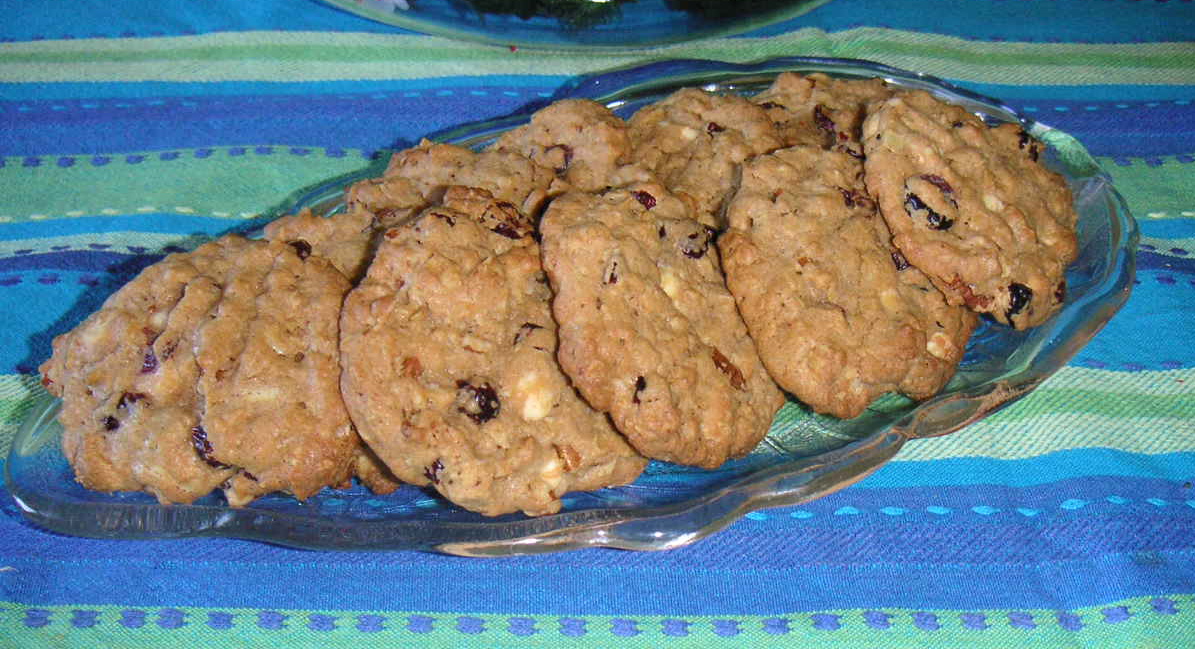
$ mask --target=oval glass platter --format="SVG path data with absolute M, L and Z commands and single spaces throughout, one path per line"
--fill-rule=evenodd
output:
M 830 0 L 749 0 L 745 3 L 728 3 L 721 0 L 555 0 L 551 2 L 513 3 L 508 0 L 322 0 L 328 4 L 380 23 L 450 38 L 506 46 L 573 51 L 621 51 L 737 34 L 795 18 L 816 8 Z
M 579 79 L 552 98 L 583 97 L 603 103 L 624 117 L 684 86 L 697 86 L 711 91 L 750 94 L 763 90 L 780 71 L 818 72 L 847 77 L 881 77 L 898 88 L 924 89 L 995 122 L 1015 121 L 1048 146 L 1042 160 L 1068 180 L 1078 212 L 1079 258 L 1067 269 L 1068 293 L 1062 311 L 1039 327 L 1020 332 L 985 320 L 973 335 L 958 373 L 939 395 L 920 403 L 892 395 L 880 399 L 859 417 L 847 421 L 816 415 L 791 399 L 777 415 L 766 438 L 750 455 L 712 471 L 653 462 L 635 484 L 566 496 L 561 513 L 535 518 L 517 515 L 489 518 L 457 508 L 430 491 L 409 486 L 380 497 L 359 486 L 346 490 L 327 489 L 304 502 L 279 494 L 264 497 L 241 509 L 230 508 L 214 493 L 190 505 L 163 506 L 146 493 L 96 493 L 79 486 L 61 450 L 61 429 L 55 419 L 60 402 L 42 391 L 13 443 L 6 467 L 7 487 L 28 519 L 45 528 L 70 535 L 107 538 L 236 537 L 312 549 L 417 549 L 476 556 L 527 554 L 597 546 L 656 551 L 688 544 L 720 529 L 752 510 L 809 501 L 852 484 L 884 465 L 910 439 L 951 433 L 1026 394 L 1067 362 L 1125 303 L 1133 282 L 1137 229 L 1121 197 L 1082 145 L 1069 135 L 1021 117 L 1002 104 L 931 77 L 861 61 L 782 57 L 750 65 L 701 61 L 665 61 Z M 349 182 L 381 173 L 376 167 L 295 193 L 288 206 L 330 214 L 341 208 L 342 190 Z M 453 129 L 434 138 L 479 149 L 513 126 L 527 122 L 534 106 L 522 114 Z

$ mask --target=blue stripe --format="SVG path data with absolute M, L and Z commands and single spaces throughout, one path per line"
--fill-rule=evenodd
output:
M 1183 273 L 1189 275 L 1195 275 L 1195 253 L 1188 257 L 1161 254 L 1147 250 L 1139 250 L 1136 257 L 1138 270 L 1154 270 L 1171 273 Z M 1188 251 L 1189 255 L 1195 251 Z
M 1195 218 L 1184 218 L 1152 219 L 1144 218 L 1145 214 L 1138 214 L 1137 222 L 1142 236 L 1158 238 L 1190 238 L 1195 237 Z M 1195 174 L 1195 164 L 1189 168 Z
M 450 601 L 454 611 L 553 614 L 762 614 L 841 607 L 1026 608 L 1071 608 L 1135 596 L 1188 592 L 1195 573 L 1195 507 L 1183 503 L 1190 490 L 1166 481 L 1126 479 L 1109 495 L 1107 482 L 1080 479 L 1031 489 L 956 487 L 932 491 L 852 488 L 800 508 L 769 510 L 765 520 L 745 519 L 694 546 L 644 557 L 644 563 L 624 553 L 599 550 L 498 560 L 466 560 L 415 553 L 311 553 L 231 540 L 89 541 L 83 556 L 78 541 L 39 532 L 8 517 L 0 518 L 0 553 L 15 570 L 0 574 L 0 589 L 23 594 L 28 604 L 157 605 L 166 591 L 176 606 L 202 606 L 217 600 L 224 606 L 439 611 Z M 734 561 L 749 546 L 756 558 L 748 569 Z M 507 583 L 536 583 L 535 589 L 511 592 Z M 1050 509 L 1033 517 L 1016 511 L 1014 507 Z M 596 600 L 591 593 L 619 592 L 621 597 Z M 886 514 L 882 508 L 905 507 L 907 514 Z M 925 511 L 930 506 L 951 509 L 947 515 Z M 1129 500 L 1118 505 L 1105 499 L 1111 494 Z M 488 579 L 497 568 L 505 574 L 504 580 Z M 798 510 L 815 514 L 803 519 L 791 515 Z M 364 586 L 347 590 L 339 586 L 352 582 Z M 1166 502 L 1160 506 L 1143 500 L 1150 497 Z M 861 512 L 834 514 L 849 506 Z M 986 504 L 999 511 L 972 510 Z M 785 579 L 772 578 L 784 569 Z
M 147 97 L 140 100 L 99 102 L 50 100 L 0 103 L 0 115 L 10 123 L 0 137 L 0 155 L 31 156 L 62 153 L 81 154 L 266 143 L 299 146 L 362 148 L 368 150 L 409 145 L 428 134 L 455 125 L 505 115 L 545 99 L 523 93 L 507 94 L 499 87 L 491 86 L 468 91 L 458 88 L 412 91 L 418 94 L 412 98 L 401 92 L 351 94 L 190 97 Z M 1175 124 L 1195 124 L 1195 104 L 1132 102 L 1132 109 L 1121 109 L 1112 104 L 1048 100 L 1039 102 L 1010 102 L 1014 109 L 1030 110 L 1027 115 L 1074 135 L 1096 156 L 1155 156 L 1188 154 L 1195 150 L 1195 128 L 1177 129 Z
M 230 96 L 185 106 L 171 100 L 159 106 L 141 102 L 129 102 L 128 108 L 59 114 L 51 108 L 56 102 L 20 102 L 31 109 L 23 112 L 10 104 L 3 111 L 8 123 L 0 136 L 0 156 L 33 156 L 57 153 L 84 154 L 255 144 L 357 148 L 369 150 L 412 146 L 421 137 L 454 125 L 509 114 L 529 102 L 526 96 L 479 89 L 490 93 L 482 97 L 464 91 L 444 90 L 412 98 L 391 94 L 380 100 L 365 96 L 345 98 L 339 95 L 247 97 Z
M 1142 369 L 1157 370 L 1195 367 L 1195 347 L 1188 345 L 1162 344 L 1146 344 L 1126 345 L 1124 341 L 1142 340 L 1143 331 L 1152 339 L 1160 341 L 1182 341 L 1188 338 L 1193 325 L 1189 317 L 1192 298 L 1192 277 L 1181 275 L 1165 267 L 1170 260 L 1183 261 L 1142 252 L 1138 257 L 1141 264 L 1131 297 L 1125 305 L 1085 347 L 1081 349 L 1071 362 L 1076 365 L 1104 369 Z M 1184 263 L 1185 272 L 1190 273 L 1191 263 Z M 1187 314 L 1186 319 L 1175 314 Z

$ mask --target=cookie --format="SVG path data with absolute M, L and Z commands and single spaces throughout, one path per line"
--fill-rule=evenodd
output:
M 522 213 L 534 216 L 538 214 L 557 180 L 552 170 L 534 163 L 526 157 L 513 151 L 491 150 L 476 152 L 462 146 L 435 143 L 425 140 L 417 146 L 397 153 L 392 158 L 382 178 L 363 182 L 360 187 L 350 191 L 349 199 L 374 212 L 386 209 L 395 203 L 393 196 L 405 197 L 409 189 L 396 190 L 387 188 L 379 192 L 366 191 L 369 185 L 386 185 L 402 179 L 413 186 L 416 193 L 424 199 L 415 211 L 438 202 L 446 188 L 459 185 L 482 189 L 488 192 L 497 200 L 511 203 Z
M 698 221 L 720 228 L 722 204 L 734 187 L 739 163 L 750 157 L 783 146 L 780 136 L 764 109 L 737 95 L 719 95 L 692 88 L 678 91 L 661 101 L 643 108 L 634 114 L 629 122 L 633 162 L 654 173 L 669 191 L 688 203 Z
M 284 216 L 267 223 L 264 232 L 266 239 L 289 244 L 302 249 L 306 248 L 311 254 L 327 260 L 350 281 L 355 282 L 363 275 L 373 251 L 380 220 L 372 213 L 363 209 L 350 207 L 347 211 L 327 216 L 319 216 L 306 209 L 297 214 Z
M 778 75 L 769 88 L 751 99 L 763 108 L 775 124 L 786 146 L 811 145 L 840 151 L 862 160 L 861 129 L 866 107 L 869 103 L 889 98 L 893 93 L 881 79 L 834 78 L 821 73 L 804 75 L 792 72 L 785 72 Z
M 544 266 L 554 291 L 553 312 L 560 325 L 559 362 L 591 406 L 609 413 L 616 426 L 641 453 L 653 458 L 710 468 L 750 452 L 765 434 L 784 397 L 766 373 L 723 280 L 711 229 L 691 218 L 687 205 L 658 185 L 642 184 L 596 194 L 569 192 L 551 202 L 541 222 Z
M 646 463 L 609 424 L 608 420 L 583 402 L 556 363 L 556 327 L 549 308 L 550 290 L 543 275 L 531 220 L 507 202 L 496 200 L 484 190 L 455 187 L 446 192 L 443 205 L 428 208 L 411 224 L 386 230 L 366 277 L 347 297 L 342 314 L 342 392 L 362 437 L 401 481 L 431 486 L 462 507 L 488 515 L 519 511 L 534 515 L 558 512 L 563 494 L 634 481 Z
M 964 307 L 947 305 L 945 297 L 892 247 L 889 234 L 862 182 L 862 164 L 847 153 L 804 146 L 783 149 L 744 162 L 740 187 L 728 205 L 729 228 L 718 240 L 728 285 L 767 370 L 779 385 L 818 412 L 845 418 L 857 417 L 878 396 L 895 390 L 920 400 L 936 394 L 955 372 L 977 317 Z
M 537 213 L 556 179 L 553 173 L 518 154 L 506 151 L 489 151 L 478 153 L 460 146 L 434 143 L 425 140 L 417 146 L 397 153 L 391 158 L 384 176 L 359 181 L 345 189 L 345 210 L 326 217 L 316 216 L 307 211 L 277 219 L 266 226 L 265 238 L 284 242 L 302 241 L 311 247 L 312 253 L 327 259 L 353 282 L 359 281 L 372 257 L 379 232 L 411 219 L 426 207 L 439 201 L 448 186 L 462 184 L 485 189 L 498 199 L 509 202 L 527 213 Z
M 165 502 L 190 502 L 221 486 L 231 505 L 242 506 L 261 494 L 282 490 L 304 499 L 324 487 L 344 485 L 350 476 L 350 462 L 359 444 L 338 391 L 337 316 L 349 282 L 328 263 L 295 246 L 226 236 L 188 253 L 175 254 L 150 267 L 110 297 L 101 308 L 73 331 L 54 339 L 54 354 L 41 368 L 48 390 L 62 398 L 63 449 L 82 485 L 102 491 L 146 490 Z
M 610 185 L 612 174 L 625 163 L 630 153 L 630 144 L 626 123 L 607 108 L 591 100 L 579 99 L 567 99 L 554 102 L 533 114 L 529 123 L 503 134 L 492 146 L 493 150 L 515 152 L 552 171 L 572 187 L 584 191 L 599 191 Z
M 1041 164 L 1042 145 L 1014 123 L 991 127 L 961 107 L 947 104 L 920 90 L 895 96 L 872 108 L 864 124 L 867 184 L 893 234 L 893 241 L 910 263 L 925 272 L 952 304 L 962 304 L 1021 330 L 1041 323 L 1061 308 L 1066 292 L 1065 267 L 1077 257 L 1076 220 L 1072 197 L 1064 179 Z

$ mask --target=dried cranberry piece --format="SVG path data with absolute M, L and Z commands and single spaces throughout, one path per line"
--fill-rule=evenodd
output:
M 965 125 L 963 121 L 955 121 L 950 125 L 954 128 L 961 128 Z
M 240 473 L 246 478 L 255 482 L 259 482 L 259 479 L 253 474 L 243 469 L 240 469 Z
M 907 269 L 909 265 L 908 261 L 900 251 L 892 251 L 891 257 L 898 272 Z
M 142 374 L 151 373 L 157 370 L 158 366 L 158 360 L 152 347 L 149 347 L 144 356 L 141 371 Z
M 1027 304 L 1032 300 L 1033 292 L 1029 287 L 1019 283 L 1010 283 L 1008 288 L 1010 297 L 1009 306 L 1005 314 L 1007 319 L 1011 320 L 1012 316 L 1022 311 Z
M 542 326 L 531 322 L 525 322 L 520 327 L 520 328 L 516 334 L 513 344 L 517 345 L 533 331 L 537 329 L 542 329 Z
M 1067 286 L 1065 280 L 1059 282 L 1055 289 L 1054 294 L 1055 300 L 1059 303 L 1065 302 L 1066 290 Z
M 509 223 L 505 222 L 501 222 L 492 229 L 492 231 L 502 236 L 512 239 L 519 239 L 523 236 L 518 232 L 516 228 Z
M 294 248 L 300 260 L 306 259 L 312 253 L 312 247 L 307 241 L 300 239 L 296 239 L 287 243 Z
M 858 160 L 866 160 L 865 154 L 860 150 L 856 150 L 845 144 L 843 144 L 836 147 L 839 152 L 845 153 Z
M 455 218 L 450 215 L 440 211 L 435 211 L 431 213 L 435 217 L 443 220 L 451 227 L 455 227 Z
M 660 239 L 664 239 L 666 236 L 666 231 L 665 226 L 661 225 L 658 230 L 658 234 Z
M 931 229 L 940 230 L 946 230 L 953 226 L 954 220 L 947 217 L 931 209 L 920 197 L 910 192 L 906 194 L 904 208 L 909 217 L 914 217 L 916 212 L 924 211 L 927 223 Z
M 814 107 L 813 113 L 815 125 L 820 129 L 836 135 L 836 126 L 833 120 L 825 113 L 822 105 L 819 104 Z
M 842 194 L 845 206 L 849 208 L 862 207 L 868 207 L 872 204 L 870 198 L 864 193 L 857 190 L 838 187 L 838 191 Z
M 646 209 L 650 209 L 654 208 L 657 202 L 654 196 L 648 192 L 640 190 L 631 191 L 632 196 Z
M 458 391 L 457 399 L 458 410 L 467 416 L 477 424 L 481 424 L 492 419 L 500 413 L 500 402 L 494 388 L 487 383 L 477 386 L 461 379 L 457 383 Z
M 192 435 L 191 434 L 192 445 L 199 457 L 206 463 L 213 468 L 222 469 L 230 468 L 230 466 L 212 458 L 213 449 L 207 437 L 206 432 L 202 425 L 197 425 L 191 429 Z
M 724 131 L 725 127 L 715 122 L 711 121 L 707 125 L 706 129 L 708 133 L 715 133 Z
M 745 378 L 740 369 L 736 366 L 724 355 L 717 348 L 713 348 L 711 355 L 713 361 L 716 367 L 722 372 L 728 376 L 732 386 L 739 390 L 745 390 L 746 385 Z
M 120 422 L 115 417 L 111 416 L 107 416 L 104 420 L 104 427 L 105 431 L 111 431 L 116 430 L 120 426 Z
M 635 383 L 635 387 L 632 398 L 632 402 L 635 404 L 641 404 L 639 394 L 646 389 L 647 385 L 646 379 L 642 376 L 637 376 Z
M 939 189 L 944 194 L 953 194 L 953 188 L 945 179 L 938 175 L 934 174 L 922 174 L 919 177 Z
M 439 484 L 440 480 L 439 476 L 444 468 L 444 466 L 441 459 L 437 458 L 433 463 L 424 469 L 424 475 L 434 484 Z

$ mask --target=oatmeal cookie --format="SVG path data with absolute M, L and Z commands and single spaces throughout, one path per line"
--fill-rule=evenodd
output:
M 281 217 L 265 225 L 265 239 L 291 244 L 301 251 L 305 246 L 309 253 L 327 260 L 350 281 L 355 282 L 363 275 L 375 245 L 379 221 L 373 213 L 363 209 L 350 207 L 347 211 L 325 217 L 315 215 L 307 208 L 296 214 Z
M 752 156 L 779 148 L 782 144 L 779 134 L 764 109 L 739 96 L 715 94 L 690 88 L 678 91 L 661 101 L 639 110 L 628 122 L 632 149 L 632 161 L 654 173 L 671 192 L 688 203 L 699 221 L 715 227 L 722 226 L 721 211 L 724 200 L 733 188 L 739 163 Z
M 572 187 L 584 191 L 599 191 L 610 185 L 612 174 L 626 162 L 631 150 L 626 123 L 601 104 L 586 99 L 565 99 L 553 103 L 535 113 L 528 124 L 510 131 L 499 138 L 491 148 L 495 150 L 515 152 L 553 171 Z
M 688 206 L 658 185 L 642 184 L 598 194 L 570 192 L 552 201 L 541 223 L 544 265 L 555 293 L 552 309 L 560 326 L 560 363 L 589 403 L 607 413 L 632 444 L 648 457 L 711 468 L 749 452 L 765 434 L 784 397 L 766 373 L 722 279 L 711 228 L 690 218 Z
M 869 103 L 891 97 L 892 91 L 880 79 L 855 79 L 830 77 L 819 72 L 805 75 L 786 71 L 777 77 L 769 88 L 751 99 L 765 109 L 775 124 L 786 146 L 811 145 L 843 152 L 859 159 L 863 157 L 861 130 L 866 107 Z
M 777 383 L 816 411 L 844 418 L 857 417 L 876 397 L 894 390 L 920 400 L 936 394 L 954 373 L 977 318 L 968 309 L 947 304 L 944 296 L 891 246 L 889 234 L 862 182 L 862 164 L 847 153 L 806 146 L 777 150 L 744 163 L 740 187 L 728 205 L 729 228 L 718 240 L 729 288 L 767 369 Z
M 634 481 L 646 463 L 609 424 L 608 420 L 583 402 L 556 363 L 556 327 L 549 308 L 550 295 L 530 220 L 507 202 L 496 200 L 485 190 L 454 187 L 446 191 L 443 204 L 426 209 L 413 223 L 387 230 L 364 280 L 347 296 L 342 316 L 343 393 L 361 435 L 401 481 L 432 486 L 460 506 L 489 515 L 518 511 L 536 515 L 558 512 L 563 494 Z
M 373 255 L 379 233 L 387 228 L 406 222 L 430 205 L 438 203 L 447 187 L 459 184 L 483 188 L 499 200 L 510 202 L 527 214 L 537 213 L 556 180 L 553 173 L 516 153 L 505 151 L 486 151 L 478 154 L 462 146 L 433 143 L 424 139 L 418 146 L 396 153 L 391 159 L 383 176 L 359 181 L 345 189 L 345 211 L 326 217 L 315 216 L 309 211 L 279 218 L 266 226 L 266 238 L 279 241 L 303 241 L 310 245 L 313 254 L 326 258 L 354 283 L 361 278 Z
M 190 502 L 221 486 L 230 504 L 240 506 L 265 493 L 282 489 L 303 500 L 325 486 L 343 485 L 350 477 L 350 461 L 359 444 L 338 391 L 337 315 L 349 282 L 325 261 L 307 255 L 301 247 L 226 236 L 188 253 L 175 254 L 150 267 L 108 299 L 103 307 L 74 330 L 55 339 L 53 356 L 41 368 L 49 391 L 63 398 L 64 451 L 82 485 L 102 491 L 146 490 L 165 502 Z
M 910 263 L 924 271 L 953 304 L 962 304 L 1019 329 L 1039 325 L 1061 307 L 1065 296 L 1065 267 L 1077 257 L 1076 220 L 1072 197 L 1064 179 L 1041 165 L 1043 145 L 1013 123 L 991 127 L 961 107 L 947 104 L 922 91 L 899 94 L 874 107 L 864 123 L 867 184 L 893 234 L 893 241 Z

